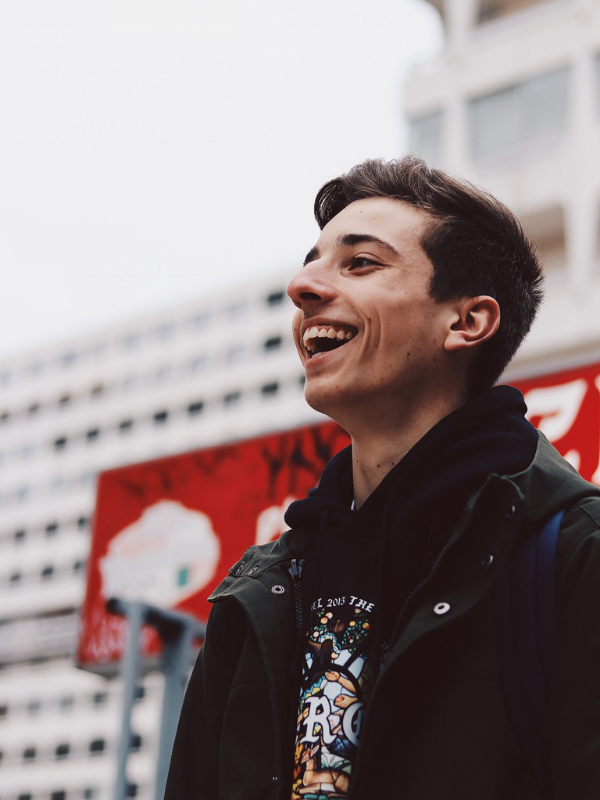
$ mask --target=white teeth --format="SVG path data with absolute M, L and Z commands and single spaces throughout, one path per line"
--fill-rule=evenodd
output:
M 314 352 L 314 348 L 309 343 L 311 339 L 321 338 L 336 339 L 339 341 L 350 340 L 354 337 L 355 333 L 350 331 L 339 330 L 332 326 L 318 327 L 320 326 L 313 326 L 306 329 L 303 336 L 303 341 L 304 345 L 309 352 Z

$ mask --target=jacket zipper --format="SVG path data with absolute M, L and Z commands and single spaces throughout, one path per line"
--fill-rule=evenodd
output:
M 447 553 L 456 543 L 462 537 L 469 526 L 474 514 L 479 500 L 490 480 L 492 476 L 489 476 L 474 497 L 471 507 L 467 513 L 463 518 L 461 525 L 457 528 L 454 534 L 442 549 L 427 576 L 409 593 L 402 606 L 393 629 L 389 645 L 391 648 L 397 639 L 401 631 L 401 626 L 408 609 L 414 599 L 428 584 L 435 576 L 441 563 L 444 559 Z
M 303 567 L 305 559 L 292 559 L 290 563 L 289 572 L 292 578 L 295 608 L 295 614 L 296 626 L 299 632 L 303 630 L 303 615 L 302 598 L 301 579 Z

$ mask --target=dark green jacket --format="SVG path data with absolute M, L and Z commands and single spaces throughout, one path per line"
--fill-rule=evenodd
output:
M 518 539 L 532 534 L 556 511 L 567 508 L 559 537 L 557 558 L 559 627 L 549 734 L 553 751 L 555 800 L 598 800 L 600 796 L 600 488 L 581 479 L 540 433 L 536 456 L 528 470 L 513 476 L 491 475 L 471 500 L 426 580 L 415 590 L 403 608 L 401 631 L 374 686 L 362 727 L 360 748 L 351 783 L 349 800 L 539 800 L 529 766 L 507 722 L 498 676 L 491 590 Z M 176 739 L 165 799 L 175 800 L 290 800 L 293 747 L 290 719 L 298 699 L 290 677 L 295 638 L 294 591 L 288 570 L 291 559 L 305 556 L 313 544 L 308 534 L 291 530 L 269 545 L 250 548 L 209 599 L 214 603 L 203 647 L 189 685 Z M 442 616 L 433 612 L 439 602 L 449 603 L 450 610 Z

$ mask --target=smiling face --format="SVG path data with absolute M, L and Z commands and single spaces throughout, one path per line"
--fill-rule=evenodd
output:
M 428 293 L 433 267 L 420 243 L 422 234 L 430 220 L 428 213 L 400 201 L 388 198 L 370 198 L 353 202 L 333 218 L 323 229 L 316 246 L 309 252 L 303 268 L 289 284 L 288 293 L 297 307 L 293 328 L 295 342 L 306 372 L 306 399 L 310 405 L 337 420 L 348 429 L 364 414 L 400 422 L 408 407 L 435 401 L 436 393 L 443 392 L 449 376 L 449 365 L 444 346 L 448 330 L 454 320 L 453 303 L 437 303 Z

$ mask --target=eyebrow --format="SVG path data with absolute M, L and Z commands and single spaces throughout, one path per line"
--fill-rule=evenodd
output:
M 400 254 L 392 245 L 376 236 L 368 234 L 356 234 L 351 233 L 340 235 L 335 242 L 336 246 L 355 246 L 361 244 L 375 244 L 381 247 L 393 256 L 400 257 Z M 304 261 L 304 266 L 313 261 L 319 258 L 320 254 L 317 246 L 313 246 L 307 254 Z

